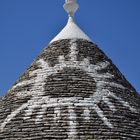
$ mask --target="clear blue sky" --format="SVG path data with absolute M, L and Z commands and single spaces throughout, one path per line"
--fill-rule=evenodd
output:
M 64 0 L 0 0 L 0 96 L 4 95 L 6 92 L 22 74 L 26 69 L 55 35 L 60 31 L 67 21 L 67 15 L 64 11 L 62 7 Z M 80 8 L 76 15 L 76 20 L 79 25 L 98 46 L 110 57 L 120 70 L 130 82 L 134 86 L 139 93 L 140 91 L 140 0 L 78 0 Z

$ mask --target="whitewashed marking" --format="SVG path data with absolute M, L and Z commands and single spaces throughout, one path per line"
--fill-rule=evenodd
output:
M 25 109 L 28 105 L 29 104 L 23 104 L 23 105 L 14 111 L 9 115 L 7 117 L 1 125 L 0 128 L 1 131 L 3 131 L 3 130 L 8 123 L 16 116 L 17 116 L 17 113 L 18 115 L 21 111 L 21 110 Z
M 74 109 L 71 107 L 70 106 L 68 110 L 69 114 L 69 131 L 68 129 L 69 133 L 68 131 L 68 137 L 72 139 L 75 139 L 77 134 L 76 127 L 77 126 L 76 121 L 76 115 Z
M 112 97 L 119 101 L 121 103 L 122 103 L 123 106 L 129 108 L 132 112 L 136 112 L 138 111 L 134 108 L 130 106 L 128 102 L 126 102 L 119 97 L 118 97 L 113 94 L 112 93 Z
M 91 120 L 90 119 L 90 110 L 86 108 L 84 110 L 84 119 L 87 121 Z
M 113 126 L 108 120 L 105 116 L 103 112 L 98 106 L 96 103 L 93 108 L 95 110 L 96 110 L 97 113 L 100 118 L 101 118 L 105 125 L 109 127 L 109 128 L 113 128 Z
M 113 128 L 113 126 L 105 116 L 103 112 L 99 107 L 100 106 L 96 105 L 102 101 L 106 103 L 110 109 L 112 111 L 116 111 L 116 109 L 112 102 L 110 101 L 108 97 L 111 97 L 117 100 L 125 107 L 126 107 L 132 111 L 133 112 L 137 112 L 135 111 L 137 110 L 130 106 L 128 102 L 126 102 L 122 99 L 116 96 L 115 93 L 111 92 L 107 89 L 107 85 L 114 87 L 120 88 L 124 90 L 126 88 L 121 85 L 117 84 L 118 83 L 103 81 L 107 78 L 113 78 L 114 76 L 109 73 L 104 73 L 102 74 L 98 73 L 98 69 L 99 71 L 106 68 L 111 64 L 108 62 L 102 62 L 95 64 L 97 65 L 90 64 L 89 59 L 91 58 L 86 58 L 85 57 L 83 61 L 77 61 L 77 53 L 78 55 L 76 40 L 72 40 L 70 43 L 71 47 L 71 51 L 69 55 L 70 59 L 69 61 L 65 61 L 65 59 L 63 55 L 58 57 L 59 61 L 59 64 L 57 64 L 53 67 L 49 67 L 48 63 L 41 59 L 37 61 L 38 65 L 40 65 L 40 69 L 38 69 L 29 73 L 29 75 L 35 77 L 32 79 L 27 81 L 21 82 L 20 82 L 14 86 L 13 86 L 12 90 L 20 86 L 26 85 L 35 83 L 34 84 L 33 89 L 32 91 L 27 91 L 26 94 L 21 94 L 17 94 L 18 99 L 19 98 L 24 97 L 29 95 L 33 96 L 32 97 L 28 102 L 24 104 L 9 115 L 7 117 L 4 121 L 0 126 L 0 130 L 3 131 L 7 124 L 17 115 L 22 111 L 20 110 L 25 110 L 25 115 L 24 119 L 30 119 L 31 116 L 33 112 L 36 108 L 41 107 L 40 111 L 43 112 L 49 107 L 53 107 L 58 117 L 60 116 L 61 112 L 55 110 L 57 110 L 61 107 L 72 107 L 70 106 L 85 108 L 83 109 L 88 110 L 88 108 L 91 108 L 96 111 L 98 115 L 104 123 L 104 124 L 110 128 Z M 68 68 L 72 69 L 74 68 L 79 69 L 85 72 L 95 80 L 96 84 L 96 91 L 92 93 L 94 94 L 88 98 L 74 97 L 68 98 L 70 97 L 60 98 L 54 98 L 47 96 L 41 96 L 45 94 L 44 89 L 44 87 L 47 77 L 51 75 L 56 74 L 60 71 L 64 69 L 64 68 Z M 72 135 L 73 130 L 76 136 L 76 122 L 70 121 L 70 131 L 69 135 Z M 43 113 L 38 113 L 35 121 L 36 123 L 40 122 L 42 117 L 43 117 Z M 84 118 L 90 119 L 90 115 L 86 111 L 86 117 Z M 70 116 L 74 116 L 74 112 L 70 113 L 71 111 L 69 112 Z M 71 120 L 72 118 L 73 117 L 68 118 Z M 75 128 L 72 128 L 72 124 L 73 126 Z M 76 118 L 76 113 L 75 116 Z
M 104 97 L 103 100 L 108 106 L 110 109 L 111 110 L 115 112 L 116 110 L 116 109 L 112 102 L 110 102 L 110 100 L 106 97 Z
M 43 119 L 44 114 L 46 110 L 45 106 L 44 108 L 43 106 L 39 111 L 36 117 L 35 122 L 37 124 L 39 124 Z
M 54 115 L 55 113 L 56 117 L 54 117 L 54 120 L 56 121 L 60 119 L 61 113 L 61 108 L 59 107 L 55 107 L 54 110 Z

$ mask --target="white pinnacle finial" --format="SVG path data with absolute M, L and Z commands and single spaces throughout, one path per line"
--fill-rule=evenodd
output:
M 76 1 L 77 0 L 65 0 L 65 2 L 64 6 L 63 6 L 65 10 L 69 15 L 71 17 L 73 17 L 75 12 L 76 12 L 79 6 Z
M 60 33 L 56 36 L 55 37 L 50 43 L 51 43 L 58 40 L 67 39 L 84 39 L 90 41 L 92 40 L 80 29 L 80 28 L 75 22 L 73 16 L 74 18 L 74 15 L 78 8 L 79 7 L 76 1 L 77 0 L 65 0 L 65 2 L 64 6 L 63 6 L 65 10 L 68 14 L 69 16 L 68 21 L 66 25 Z

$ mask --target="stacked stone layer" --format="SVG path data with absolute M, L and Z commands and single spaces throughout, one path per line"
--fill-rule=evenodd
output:
M 51 140 L 55 139 L 80 140 L 119 139 L 117 140 L 124 139 L 133 139 L 140 140 L 140 97 L 135 90 L 108 58 L 95 44 L 81 39 L 75 39 L 73 40 L 62 40 L 52 43 L 46 48 L 42 52 L 4 97 L 0 101 L 0 139 L 5 140 Z

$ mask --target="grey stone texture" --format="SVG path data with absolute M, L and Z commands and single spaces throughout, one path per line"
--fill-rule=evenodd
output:
M 132 86 L 125 78 L 107 56 L 93 43 L 82 39 L 73 40 L 62 40 L 51 43 L 43 51 L 7 93 L 0 101 L 0 139 L 4 140 L 78 140 L 140 140 L 140 96 Z

